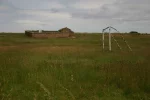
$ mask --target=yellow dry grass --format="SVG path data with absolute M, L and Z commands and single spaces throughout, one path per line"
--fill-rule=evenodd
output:
M 53 53 L 57 53 L 70 52 L 74 53 L 75 52 L 84 51 L 84 52 L 89 50 L 85 48 L 80 46 L 74 46 L 76 47 L 72 46 L 43 46 L 41 47 L 35 47 L 29 50 L 32 52 L 40 52 Z
M 17 46 L 0 46 L 0 51 L 5 51 L 12 50 L 17 48 Z

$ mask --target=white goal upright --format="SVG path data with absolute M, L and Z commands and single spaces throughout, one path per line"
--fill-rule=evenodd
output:
M 110 26 L 108 27 L 106 27 L 106 28 L 102 30 L 102 40 L 103 46 L 103 50 L 105 50 L 105 38 L 104 34 L 105 36 L 105 31 L 108 30 L 109 30 L 109 51 L 112 51 L 112 47 L 111 42 L 112 41 L 111 37 L 113 37 L 113 38 L 120 50 L 122 50 L 121 46 L 119 44 L 112 34 L 111 35 L 111 30 L 115 30 L 118 34 L 119 33 L 121 32 L 117 31 L 118 30 Z M 130 46 L 127 42 L 123 36 L 122 34 L 121 36 L 123 40 L 126 44 L 130 51 L 132 51 L 131 47 Z

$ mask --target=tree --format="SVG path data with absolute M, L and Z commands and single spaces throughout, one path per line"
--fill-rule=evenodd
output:
M 130 34 L 133 35 L 139 35 L 141 34 L 136 31 L 131 31 Z

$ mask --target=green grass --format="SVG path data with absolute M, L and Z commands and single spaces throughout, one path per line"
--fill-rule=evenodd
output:
M 3 100 L 150 100 L 150 40 L 150 36 L 146 35 L 135 36 L 125 35 L 125 38 L 131 46 L 134 52 L 130 52 L 119 36 L 114 36 L 119 42 L 123 49 L 121 52 L 113 40 L 112 45 L 112 52 L 102 50 L 101 34 L 76 34 L 76 39 L 66 38 L 40 39 L 29 38 L 21 34 L 0 34 L 0 99 Z M 106 45 L 108 50 L 108 40 L 106 40 Z

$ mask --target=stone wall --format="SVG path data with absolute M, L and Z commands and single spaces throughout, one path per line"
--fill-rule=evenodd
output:
M 40 33 L 38 30 L 34 31 L 25 31 L 25 35 L 29 36 L 27 37 L 41 38 L 58 38 L 58 37 L 62 38 L 69 37 L 73 36 L 74 32 L 67 28 L 64 28 L 58 31 L 48 31 L 42 30 Z
M 55 32 L 51 32 L 49 33 L 32 33 L 32 37 L 37 38 L 56 38 L 60 37 L 61 38 L 65 37 L 69 37 L 69 33 L 64 33 L 66 34 L 62 33 L 58 33 L 60 32 L 54 33 Z

